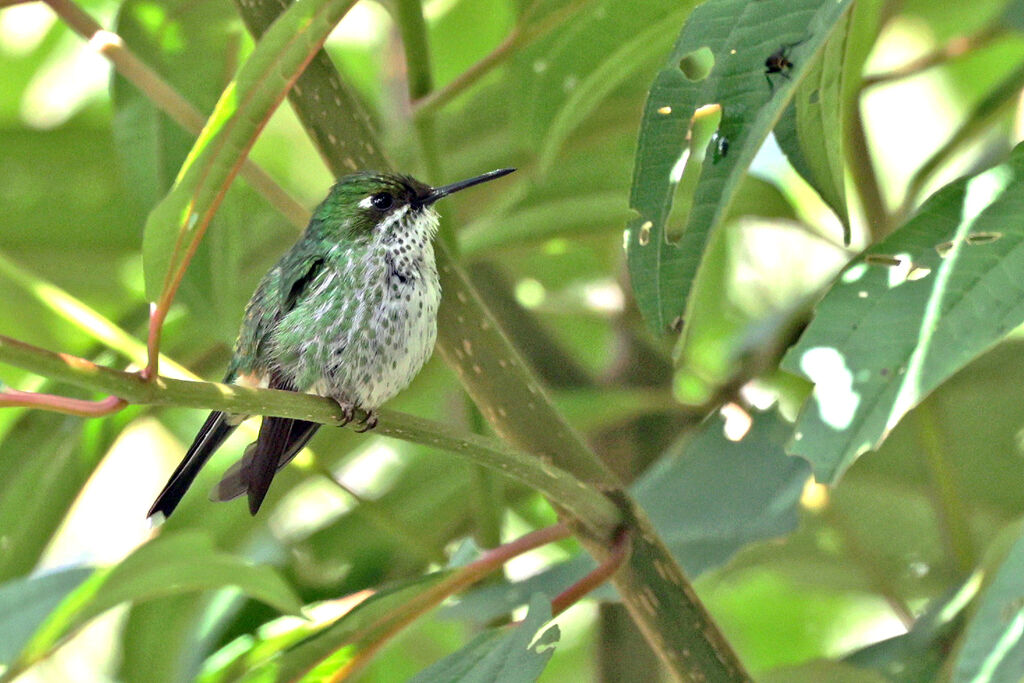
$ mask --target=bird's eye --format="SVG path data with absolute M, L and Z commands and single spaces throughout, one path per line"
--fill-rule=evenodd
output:
M 370 202 L 374 208 L 380 211 L 385 211 L 391 208 L 394 203 L 394 197 L 390 194 L 386 192 L 381 192 L 375 194 L 370 197 Z

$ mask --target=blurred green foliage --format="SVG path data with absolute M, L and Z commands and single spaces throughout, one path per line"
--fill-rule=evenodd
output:
M 399 34 L 388 6 L 363 0 L 337 28 L 325 49 L 367 107 L 389 157 L 403 170 L 436 184 L 501 166 L 520 167 L 508 184 L 454 197 L 444 209 L 466 269 L 560 408 L 645 505 L 748 670 L 762 680 L 1017 680 L 1023 655 L 1021 546 L 1024 355 L 1016 328 L 1024 321 L 1020 160 L 1020 90 L 999 88 L 1024 65 L 1019 3 L 857 2 L 737 0 L 618 2 L 614 0 L 455 0 L 424 3 L 433 82 L 442 94 L 483 58 L 494 63 L 451 99 L 425 110 L 408 100 Z M 235 504 L 213 505 L 203 495 L 252 434 L 229 441 L 154 542 L 143 518 L 152 498 L 204 417 L 199 411 L 139 406 L 97 421 L 9 408 L 0 415 L 0 667 L 62 681 L 75 668 L 125 681 L 229 680 L 286 667 L 342 666 L 343 648 L 434 582 L 469 537 L 509 540 L 556 519 L 538 494 L 426 447 L 326 428 L 280 476 L 259 518 Z M 147 311 L 140 254 L 145 218 L 170 187 L 194 140 L 118 75 L 41 2 L 0 9 L 0 255 L 144 339 Z M 536 593 L 555 595 L 588 569 L 572 540 L 545 547 L 400 634 L 359 675 L 362 681 L 404 680 L 433 664 L 468 675 L 467 660 L 478 657 L 530 680 L 548 662 L 540 680 L 597 679 L 603 652 L 625 647 L 584 602 L 560 616 L 556 650 L 521 651 L 529 631 L 499 628 Z M 246 181 L 236 179 L 189 269 L 165 329 L 163 351 L 206 379 L 220 378 L 248 294 L 297 233 Z M 233 5 L 169 0 L 83 0 L 78 3 L 206 114 L 254 46 Z M 74 313 L 56 311 L 0 269 L 0 334 L 123 368 L 125 360 L 100 347 Z M 282 106 L 249 155 L 307 207 L 320 200 L 332 180 L 290 107 Z M 470 429 L 487 431 L 451 372 L 436 358 L 390 407 Z M 0 364 L 2 386 L 86 397 L 84 393 Z M 702 150 L 689 150 L 691 116 L 707 103 L 721 107 L 719 127 Z M 906 197 L 913 175 L 958 131 L 966 143 L 939 156 L 924 185 L 935 197 Z M 679 61 L 704 46 L 715 60 L 704 79 L 687 80 Z M 765 58 L 786 45 L 792 66 L 766 83 Z M 786 448 L 807 458 L 830 488 L 812 482 L 804 461 L 785 456 Z M 645 658 L 624 649 L 619 658 L 637 658 L 637 680 L 651 680 Z M 360 590 L 377 596 L 340 619 Z M 983 121 L 974 107 L 995 95 L 997 107 Z M 301 603 L 312 623 L 281 615 Z M 692 152 L 691 181 L 673 182 Z M 524 623 L 543 631 L 536 603 Z M 351 490 L 345 492 L 322 475 L 324 466 Z

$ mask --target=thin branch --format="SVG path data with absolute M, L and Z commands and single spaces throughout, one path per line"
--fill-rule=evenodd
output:
M 560 523 L 529 533 L 507 544 L 483 553 L 481 557 L 459 569 L 427 590 L 411 599 L 402 618 L 390 623 L 384 633 L 369 647 L 358 652 L 353 659 L 349 660 L 341 671 L 335 672 L 347 678 L 363 667 L 379 650 L 405 627 L 452 595 L 476 583 L 492 572 L 500 568 L 511 559 L 542 546 L 567 538 L 571 533 L 566 523 Z M 373 630 L 372 626 L 365 630 Z
M 860 101 L 856 97 L 849 106 L 848 124 L 845 128 L 845 148 L 849 157 L 849 165 L 851 176 L 865 216 L 867 230 L 872 242 L 876 241 L 889 232 L 890 220 L 867 141 Z
M 861 83 L 861 89 L 866 89 L 917 75 L 927 70 L 954 60 L 971 51 L 983 48 L 1008 32 L 996 23 L 971 36 L 957 36 L 939 48 L 910 61 L 893 70 L 872 75 L 866 76 Z
M 101 25 L 71 0 L 44 0 L 59 17 L 90 44 L 98 53 L 110 60 L 119 73 L 146 95 L 159 108 L 189 133 L 197 136 L 205 125 L 206 117 L 153 69 L 135 55 L 116 33 L 103 29 Z M 261 168 L 247 158 L 242 165 L 240 174 L 283 215 L 294 225 L 301 229 L 309 222 L 310 212 L 279 185 Z
M 414 101 L 413 106 L 414 114 L 419 117 L 442 108 L 460 94 L 478 82 L 482 77 L 514 55 L 521 47 L 543 36 L 561 25 L 588 4 L 589 0 L 579 0 L 553 13 L 535 26 L 522 27 L 522 22 L 511 31 L 503 42 L 487 55 L 443 87 Z
M 400 32 L 406 60 L 406 69 L 410 100 L 414 101 L 428 94 L 433 88 L 429 48 L 427 41 L 426 23 L 423 14 L 421 0 L 398 0 L 396 4 L 397 24 Z
M 553 599 L 551 605 L 552 615 L 556 616 L 561 613 L 610 579 L 628 557 L 632 547 L 630 533 L 627 528 L 623 528 L 614 542 L 607 557 L 601 562 L 599 566 Z
M 120 411 L 128 405 L 126 401 L 114 396 L 110 396 L 102 400 L 94 401 L 71 398 L 57 395 L 7 389 L 0 392 L 0 408 L 11 407 L 27 407 L 83 417 L 102 417 Z
M 155 377 L 150 382 L 135 373 L 117 371 L 76 356 L 55 353 L 0 335 L 0 362 L 4 362 L 62 382 L 118 396 L 130 404 L 170 405 L 218 410 L 236 414 L 281 416 L 336 425 L 342 424 L 343 418 L 339 405 L 330 399 L 303 393 Z M 574 476 L 550 464 L 548 458 L 520 451 L 503 442 L 453 428 L 445 424 L 381 408 L 375 433 L 441 449 L 515 478 L 553 500 L 583 522 L 590 532 L 600 537 L 609 537 L 621 522 L 621 513 L 615 504 L 598 490 L 581 484 Z

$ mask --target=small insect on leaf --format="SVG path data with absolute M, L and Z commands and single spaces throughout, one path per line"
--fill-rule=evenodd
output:
M 789 72 L 794 65 L 790 58 L 790 51 L 795 47 L 805 42 L 807 37 L 799 41 L 782 45 L 774 52 L 767 57 L 765 61 L 765 79 L 769 86 L 770 91 L 774 92 L 774 84 L 770 75 L 778 74 L 789 81 Z

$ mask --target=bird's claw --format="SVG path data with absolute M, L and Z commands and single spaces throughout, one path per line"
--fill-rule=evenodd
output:
M 354 403 L 345 401 L 337 401 L 342 411 L 342 420 L 338 426 L 343 427 L 354 421 L 357 407 Z M 357 422 L 362 426 L 354 430 L 358 433 L 364 433 L 375 428 L 378 421 L 376 414 L 371 410 L 364 410 L 364 416 Z
M 343 427 L 354 421 L 356 408 L 355 404 L 350 402 L 338 401 L 340 407 L 342 412 L 342 419 L 338 426 Z
M 376 414 L 372 411 L 366 410 L 364 418 L 360 421 L 363 427 L 353 430 L 359 433 L 364 433 L 373 429 L 376 427 L 378 420 Z

